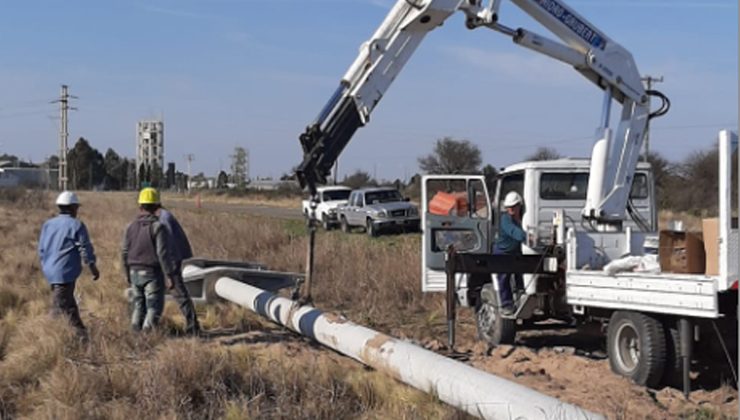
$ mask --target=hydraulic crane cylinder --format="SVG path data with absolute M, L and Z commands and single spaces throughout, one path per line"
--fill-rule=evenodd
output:
M 491 419 L 599 419 L 603 417 L 537 392 L 529 388 L 474 368 L 461 362 L 453 360 L 408 342 L 397 339 L 351 322 L 342 317 L 307 306 L 301 306 L 293 301 L 223 276 L 215 285 L 216 293 L 223 298 L 247 308 L 271 320 L 379 371 L 384 372 L 413 387 L 436 396 L 443 401 L 480 418 Z

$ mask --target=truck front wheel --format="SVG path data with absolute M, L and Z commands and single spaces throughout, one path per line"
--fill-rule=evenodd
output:
M 608 352 L 611 369 L 616 373 L 629 378 L 639 385 L 654 388 L 660 384 L 664 371 L 666 360 L 666 342 L 664 329 L 662 324 L 654 318 L 644 314 L 630 311 L 614 311 L 609 322 L 607 340 Z
M 378 235 L 378 231 L 373 222 L 369 217 L 366 221 L 366 232 L 369 237 L 377 237 Z
M 342 232 L 346 233 L 350 233 L 351 229 L 345 217 L 341 215 L 340 219 L 340 223 Z
M 500 317 L 498 294 L 490 283 L 484 285 L 481 289 L 479 298 L 476 303 L 476 322 L 479 338 L 494 346 L 502 344 L 513 344 L 515 339 L 516 331 L 516 320 Z

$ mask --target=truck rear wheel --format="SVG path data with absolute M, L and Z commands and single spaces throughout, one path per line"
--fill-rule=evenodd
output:
M 639 385 L 654 388 L 660 384 L 663 376 L 666 360 L 666 340 L 663 325 L 656 319 L 644 314 L 630 311 L 617 311 L 612 314 L 608 327 L 607 341 L 609 358 L 611 369 L 616 373 L 629 378 Z
M 501 317 L 499 310 L 500 306 L 499 304 L 498 293 L 494 290 L 493 285 L 489 283 L 484 285 L 481 289 L 479 298 L 476 304 L 476 322 L 479 338 L 494 346 L 502 344 L 513 344 L 515 339 L 516 331 L 516 320 Z
M 666 340 L 666 359 L 662 381 L 662 384 L 678 388 L 682 388 L 683 374 L 683 366 L 681 357 L 680 337 L 677 324 L 675 321 L 664 323 L 664 332 Z

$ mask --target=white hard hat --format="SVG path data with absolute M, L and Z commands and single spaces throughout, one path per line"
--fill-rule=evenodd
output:
M 511 191 L 506 194 L 503 204 L 504 207 L 507 208 L 513 207 L 517 205 L 522 203 L 522 199 L 520 195 L 515 191 Z
M 68 191 L 64 191 L 59 194 L 56 200 L 56 205 L 61 206 L 78 205 L 80 204 L 79 200 L 77 196 L 74 192 Z

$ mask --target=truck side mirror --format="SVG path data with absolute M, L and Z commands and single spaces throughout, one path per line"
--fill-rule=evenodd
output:
M 409 197 L 405 197 L 404 196 L 403 201 L 408 202 L 410 201 L 410 198 Z

